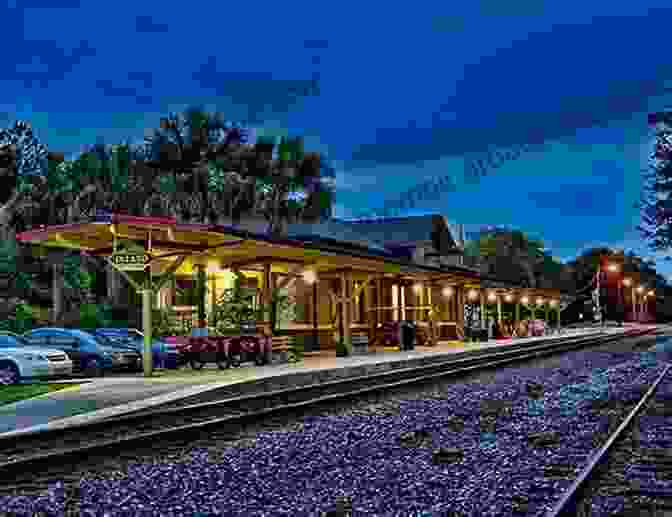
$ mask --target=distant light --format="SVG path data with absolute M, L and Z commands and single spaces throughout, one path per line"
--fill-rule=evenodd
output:
M 413 290 L 417 293 L 419 293 L 422 289 L 422 284 L 418 283 L 417 283 L 413 285 Z
M 488 298 L 489 301 L 495 301 L 496 299 L 496 295 L 493 293 L 489 293 Z
M 521 298 L 521 302 L 524 304 L 527 304 L 529 302 L 529 298 L 526 296 L 525 296 Z
M 644 289 L 642 286 L 638 286 L 636 290 L 641 293 Z
M 513 298 L 512 295 L 508 294 L 505 296 L 505 300 L 508 302 L 512 301 Z
M 652 296 L 654 295 L 654 291 L 652 290 L 647 293 Z
M 617 264 L 609 264 L 608 266 L 608 270 L 612 272 L 615 272 L 619 270 L 619 268 Z
M 556 307 L 557 301 L 555 300 L 551 300 L 550 302 L 550 306 L 554 307 L 555 305 Z
M 445 297 L 450 297 L 454 294 L 454 290 L 453 287 L 449 286 L 443 288 L 442 293 Z
M 630 286 L 632 282 L 631 283 L 631 279 L 627 278 L 626 278 L 623 280 L 623 284 L 626 286 Z
M 473 300 L 477 298 L 478 296 L 478 292 L 475 290 L 473 289 L 469 291 L 469 298 Z
M 538 305 L 542 305 L 544 302 L 545 301 L 541 298 L 539 298 L 538 297 L 537 302 Z

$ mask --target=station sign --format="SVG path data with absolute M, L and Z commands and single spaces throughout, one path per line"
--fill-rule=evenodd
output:
M 149 265 L 151 258 L 147 253 L 119 253 L 110 257 L 112 264 L 122 271 L 142 271 Z
M 114 267 L 121 271 L 142 271 L 146 269 L 151 261 L 151 256 L 140 246 L 131 245 L 112 254 L 109 258 Z

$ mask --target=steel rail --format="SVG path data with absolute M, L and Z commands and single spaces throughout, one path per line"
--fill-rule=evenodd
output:
M 623 334 L 594 336 L 535 346 L 513 351 L 501 351 L 496 353 L 377 373 L 302 386 L 246 395 L 235 398 L 146 412 L 138 412 L 113 419 L 108 419 L 89 424 L 82 424 L 69 428 L 49 430 L 0 438 L 0 481 L 18 480 L 19 475 L 26 476 L 43 466 L 56 464 L 59 460 L 113 447 L 118 454 L 120 448 L 131 446 L 140 442 L 200 431 L 208 427 L 234 425 L 253 419 L 280 412 L 294 410 L 321 403 L 433 380 L 442 377 L 462 374 L 567 351 L 584 346 L 597 345 L 620 339 L 649 334 L 649 330 Z M 76 447 L 62 447 L 68 436 L 79 441 Z M 96 437 L 95 433 L 102 433 L 102 437 Z
M 578 505 L 583 496 L 588 481 L 594 476 L 597 471 L 597 467 L 604 461 L 616 441 L 621 437 L 623 433 L 630 425 L 654 393 L 663 379 L 672 367 L 672 364 L 668 364 L 662 372 L 635 406 L 624 419 L 619 426 L 609 437 L 603 445 L 592 456 L 590 460 L 567 490 L 563 494 L 561 498 L 550 511 L 546 513 L 545 517 L 565 517 L 576 516 L 578 512 Z

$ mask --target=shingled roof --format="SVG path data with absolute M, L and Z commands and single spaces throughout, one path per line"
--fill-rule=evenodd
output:
M 456 225 L 450 224 L 443 215 L 435 214 L 428 215 L 367 219 L 337 220 L 341 223 L 369 239 L 383 244 L 388 248 L 395 248 L 415 245 L 419 242 L 432 242 L 435 248 L 443 253 L 448 253 L 463 249 Z
M 338 220 L 331 219 L 320 223 L 298 223 L 288 224 L 287 229 L 287 237 L 291 239 L 302 240 L 326 240 L 346 244 L 387 254 L 393 254 L 383 244 L 365 235 L 348 225 Z

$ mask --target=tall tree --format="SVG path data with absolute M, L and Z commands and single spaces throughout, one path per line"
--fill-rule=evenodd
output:
M 0 130 L 0 204 L 0 239 L 5 240 L 13 238 L 14 233 L 12 223 L 17 213 L 33 203 L 31 196 L 33 186 L 42 184 L 48 168 L 48 149 L 33 133 L 31 124 L 27 121 L 17 120 L 13 127 Z
M 643 171 L 642 199 L 640 204 L 641 214 L 641 223 L 638 227 L 643 237 L 653 250 L 662 251 L 669 250 L 672 245 L 672 118 L 672 112 L 653 113 L 649 117 L 649 124 L 655 128 L 655 144 L 654 149 L 650 157 L 648 170 Z
M 543 251 L 543 242 L 536 240 L 530 239 L 521 231 L 495 227 L 489 227 L 481 230 L 478 240 L 468 245 L 467 254 L 480 256 L 481 269 L 484 274 L 494 274 L 515 282 L 519 282 L 530 287 L 537 287 L 537 272 L 542 264 L 547 260 Z

